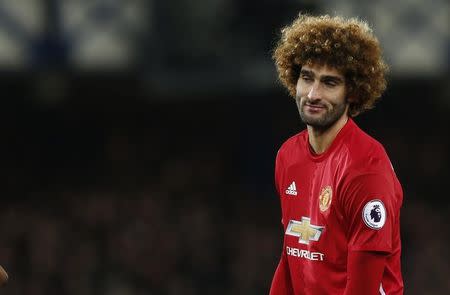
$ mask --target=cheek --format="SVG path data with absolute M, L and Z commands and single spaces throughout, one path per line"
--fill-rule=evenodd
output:
M 302 97 L 307 96 L 308 86 L 304 84 L 300 78 L 297 82 L 296 87 L 296 96 L 298 97 Z
M 298 82 L 296 86 L 295 100 L 298 106 L 299 105 L 300 105 L 302 97 L 306 96 L 302 93 L 302 88 Z
M 332 97 L 332 101 L 334 105 L 341 105 L 346 103 L 345 91 L 339 91 L 329 96 Z
M 301 97 L 300 96 L 296 96 L 295 98 L 295 102 L 298 108 L 300 109 L 301 107 Z
M 302 88 L 299 82 L 297 82 L 296 87 L 296 96 L 299 97 L 301 96 L 301 90 Z
M 345 88 L 341 90 L 338 94 L 339 100 L 341 103 L 345 103 L 346 101 L 346 93 Z

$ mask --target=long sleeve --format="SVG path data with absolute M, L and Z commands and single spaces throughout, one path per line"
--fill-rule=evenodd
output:
M 387 256 L 391 254 L 393 249 L 392 243 L 395 220 L 397 215 L 395 192 L 393 185 L 384 175 L 378 174 L 365 174 L 357 177 L 352 181 L 347 192 L 345 202 L 345 214 L 348 218 L 349 224 L 348 236 L 349 236 L 347 264 L 347 283 L 344 295 L 371 294 L 380 294 L 380 288 L 383 275 L 387 260 Z
M 294 295 L 287 258 L 285 241 L 283 241 L 283 247 L 281 257 L 273 278 L 270 290 L 270 295 Z M 282 177 L 283 173 L 281 168 L 283 167 L 280 151 L 279 150 L 276 157 L 275 168 L 275 186 L 281 201 L 281 193 L 280 184 Z M 281 216 L 282 214 L 281 223 L 284 227 L 283 208 L 281 204 Z
M 274 275 L 272 282 L 270 291 L 270 295 L 294 295 L 289 269 L 289 267 L 285 251 L 283 250 L 282 255 L 279 263 Z
M 347 283 L 344 295 L 357 295 L 361 294 L 372 295 L 380 295 L 381 281 L 386 261 L 386 253 L 370 251 L 349 251 L 348 255 L 347 270 Z

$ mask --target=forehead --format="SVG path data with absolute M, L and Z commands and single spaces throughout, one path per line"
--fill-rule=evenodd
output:
M 305 70 L 313 73 L 317 76 L 331 76 L 338 77 L 343 79 L 344 75 L 337 69 L 333 67 L 326 65 L 316 65 L 312 64 L 314 65 L 306 65 L 302 66 L 301 70 Z

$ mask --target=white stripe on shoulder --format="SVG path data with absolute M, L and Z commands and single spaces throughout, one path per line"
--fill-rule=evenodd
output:
M 382 283 L 380 283 L 380 288 L 379 289 L 380 295 L 386 295 L 386 294 L 382 286 Z

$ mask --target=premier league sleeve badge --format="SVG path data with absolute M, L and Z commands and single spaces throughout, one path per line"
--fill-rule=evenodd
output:
M 384 225 L 386 220 L 386 210 L 382 201 L 378 199 L 374 199 L 374 200 L 369 201 L 364 207 L 362 214 L 363 219 L 365 223 L 368 227 L 372 229 L 377 230 L 381 229 Z

